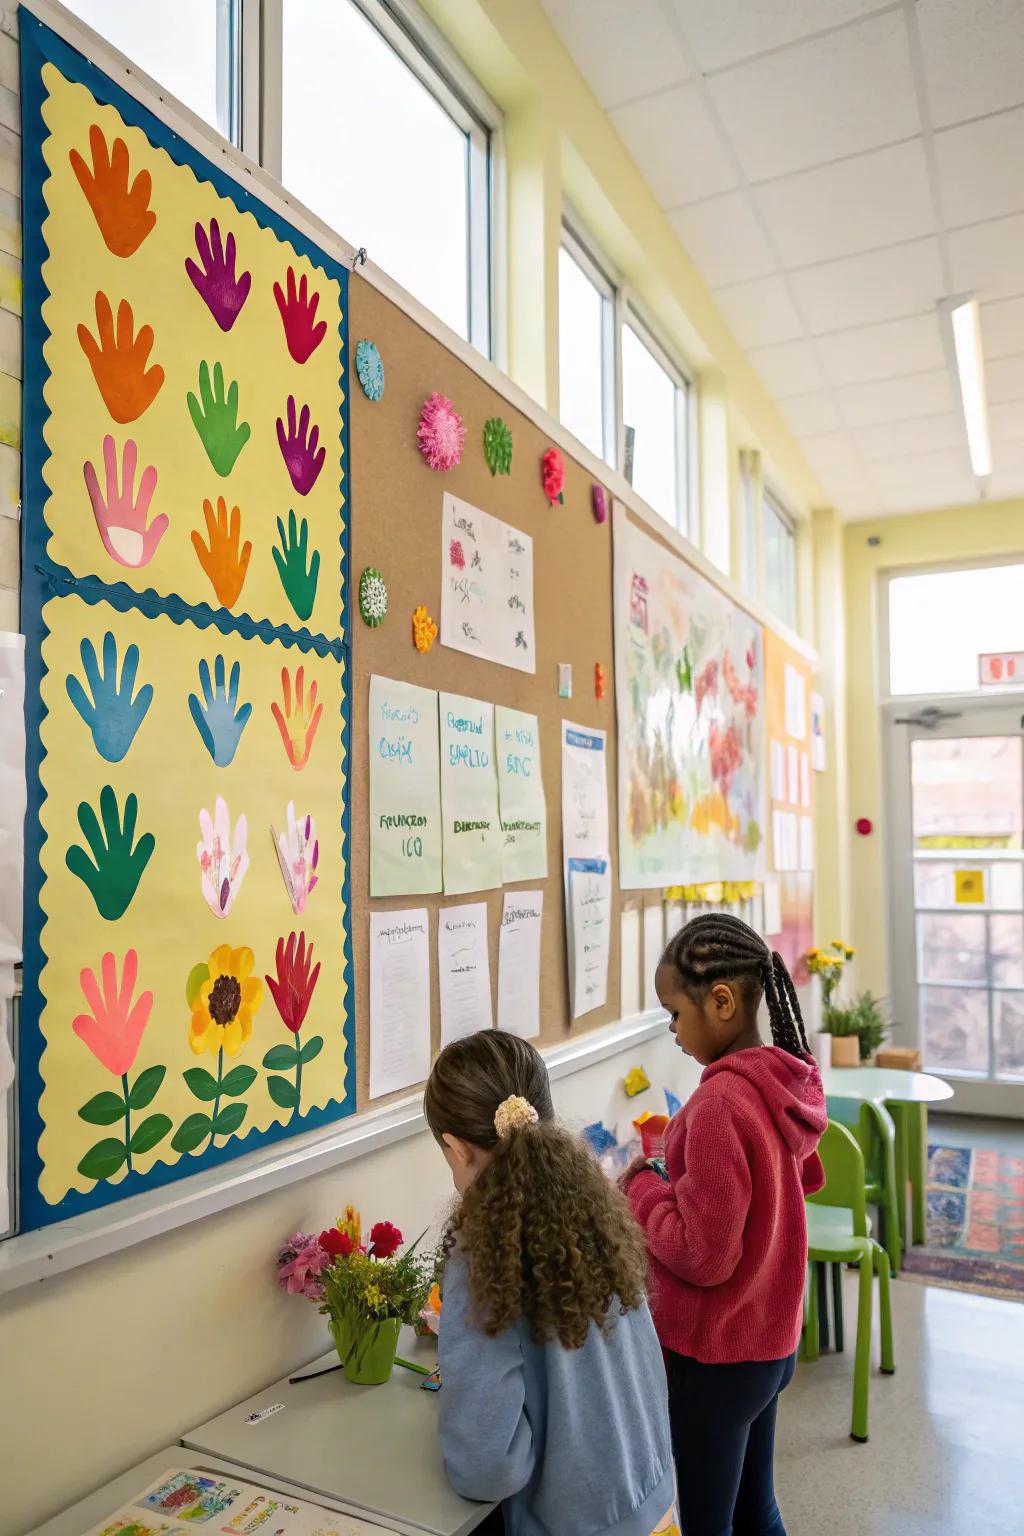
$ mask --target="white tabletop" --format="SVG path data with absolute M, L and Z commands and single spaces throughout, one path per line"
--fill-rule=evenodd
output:
M 422 1390 L 422 1378 L 397 1366 L 390 1381 L 377 1388 L 347 1384 L 340 1370 L 291 1386 L 286 1378 L 183 1436 L 185 1447 L 235 1463 L 254 1482 L 285 1478 L 309 1498 L 339 1498 L 372 1520 L 438 1536 L 468 1536 L 491 1507 L 465 1501 L 454 1493 L 447 1481 L 437 1443 L 437 1394 Z M 436 1349 L 416 1340 L 411 1329 L 403 1329 L 398 1354 L 431 1367 L 436 1363 Z M 277 1404 L 285 1406 L 256 1424 L 247 1422 L 250 1415 Z M 338 1362 L 333 1352 L 303 1369 L 305 1374 Z
M 829 1067 L 822 1075 L 826 1093 L 838 1097 L 858 1098 L 909 1104 L 927 1104 L 943 1102 L 953 1097 L 954 1090 L 948 1083 L 932 1074 L 869 1066 L 848 1068 Z

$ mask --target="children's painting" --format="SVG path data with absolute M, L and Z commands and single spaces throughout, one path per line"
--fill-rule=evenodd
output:
M 29 796 L 21 1092 L 22 1225 L 35 1227 L 149 1188 L 351 1111 L 354 1106 L 347 856 L 346 271 L 188 146 L 27 13 L 22 26 L 25 183 L 25 541 Z
M 764 853 L 763 735 L 763 661 L 761 629 L 705 579 L 617 510 L 615 525 L 615 649 L 619 752 L 619 881 L 623 889 L 759 879 Z

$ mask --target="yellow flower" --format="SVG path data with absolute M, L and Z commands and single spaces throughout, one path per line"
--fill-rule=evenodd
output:
M 336 1223 L 338 1230 L 348 1236 L 357 1247 L 361 1244 L 361 1215 L 351 1204 L 345 1207 L 344 1211 Z
M 808 962 L 817 961 L 820 957 L 820 950 L 816 947 L 809 950 L 806 957 Z
M 847 960 L 852 960 L 856 954 L 855 948 L 847 946 L 845 950 L 845 956 Z
M 189 1030 L 189 1041 L 192 1051 L 197 1055 L 207 1052 L 215 1055 L 222 1049 L 230 1056 L 235 1056 L 252 1034 L 252 1017 L 262 1000 L 263 982 L 251 974 L 255 963 L 254 952 L 248 947 L 232 948 L 224 943 L 211 953 L 206 969 L 208 973 L 194 992 Z
M 364 1293 L 364 1299 L 369 1310 L 374 1313 L 380 1313 L 384 1311 L 386 1304 L 384 1294 L 376 1283 L 371 1282 L 366 1285 Z

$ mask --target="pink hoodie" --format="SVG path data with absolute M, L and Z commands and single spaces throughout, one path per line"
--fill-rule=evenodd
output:
M 825 1179 L 816 1148 L 828 1120 L 818 1066 L 774 1046 L 749 1049 L 726 1057 L 704 1070 L 699 1087 L 666 1128 L 665 1158 L 670 1184 L 649 1170 L 635 1176 L 627 1196 L 647 1239 L 651 1273 L 651 1306 L 662 1347 L 709 1364 L 783 1359 L 796 1349 L 801 1331 L 807 1257 L 804 1196 L 821 1188 Z

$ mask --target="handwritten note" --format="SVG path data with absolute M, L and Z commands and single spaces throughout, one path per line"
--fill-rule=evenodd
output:
M 374 675 L 370 679 L 368 723 L 370 826 L 370 897 L 430 893 L 442 890 L 438 712 L 436 691 Z
M 499 944 L 498 1028 L 528 1039 L 540 1034 L 540 970 L 543 891 L 518 891 L 505 893 Z
M 450 494 L 444 494 L 442 514 L 442 587 L 440 636 L 442 644 L 531 674 L 536 671 L 533 596 L 533 542 L 530 536 Z
M 442 1047 L 454 1041 L 493 1025 L 487 931 L 487 906 L 483 902 L 440 909 L 438 920 L 438 957 Z
M 427 1077 L 430 1063 L 430 974 L 428 912 L 424 909 L 390 912 L 370 912 L 370 1096 L 375 1097 L 414 1085 Z
M 489 703 L 443 692 L 439 696 L 444 884 L 445 893 L 457 894 L 499 887 L 502 883 L 502 835 L 498 809 L 498 786 L 494 757 L 494 706 Z
M 606 766 L 606 734 L 603 730 L 590 729 L 562 721 L 562 789 L 563 855 L 565 859 L 607 859 L 609 854 L 608 839 L 608 804 Z
M 547 828 L 546 805 L 541 769 L 539 729 L 537 716 L 501 706 L 495 706 L 495 729 L 500 816 L 502 831 L 502 876 L 505 883 L 531 879 L 544 879 L 547 875 Z
M 570 973 L 572 980 L 572 1006 L 574 1019 L 603 1006 L 607 997 L 607 979 L 610 943 L 609 926 L 611 899 L 610 865 L 607 860 L 574 859 L 568 862 L 570 921 L 569 933 Z

